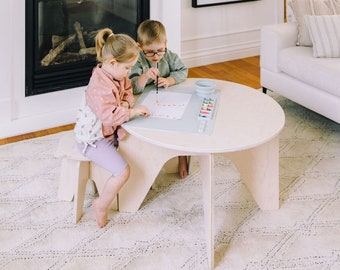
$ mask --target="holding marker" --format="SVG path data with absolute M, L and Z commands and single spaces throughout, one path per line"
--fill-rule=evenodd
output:
M 156 81 L 156 104 L 158 104 L 158 76 L 157 74 Z M 158 61 L 156 64 L 156 68 L 158 69 Z

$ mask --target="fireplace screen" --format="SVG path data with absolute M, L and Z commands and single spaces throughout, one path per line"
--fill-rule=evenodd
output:
M 26 96 L 40 94 L 77 87 L 86 85 L 90 77 L 93 68 L 96 64 L 96 58 L 94 38 L 100 28 L 110 27 L 115 33 L 125 33 L 136 39 L 136 30 L 140 22 L 149 18 L 149 0 L 67 0 L 26 0 Z

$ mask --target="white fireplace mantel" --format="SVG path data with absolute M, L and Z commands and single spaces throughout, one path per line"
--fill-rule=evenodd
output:
M 4 138 L 8 137 L 72 123 L 75 121 L 75 117 L 78 106 L 85 87 L 74 88 L 56 92 L 29 97 L 25 97 L 25 0 L 0 1 L 0 23 L 4 26 L 2 32 L 2 36 L 7 38 L 2 42 L 2 49 L 0 53 L 2 61 L 0 76 L 1 85 L 0 96 L 0 138 Z M 161 21 L 165 24 L 169 41 L 168 43 L 172 50 L 180 54 L 181 32 L 180 11 L 181 7 L 180 0 L 150 0 L 150 17 Z

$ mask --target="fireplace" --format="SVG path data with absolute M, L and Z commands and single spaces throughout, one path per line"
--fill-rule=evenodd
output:
M 25 12 L 26 16 L 26 29 L 25 96 L 30 96 L 68 89 L 83 86 L 87 84 L 96 61 L 94 38 L 99 29 L 109 27 L 116 33 L 125 33 L 136 39 L 136 29 L 140 22 L 150 17 L 150 0 L 26 0 Z

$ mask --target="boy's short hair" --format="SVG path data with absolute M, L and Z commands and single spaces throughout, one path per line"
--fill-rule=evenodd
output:
M 137 39 L 138 43 L 142 46 L 145 46 L 155 42 L 162 43 L 166 43 L 167 42 L 166 31 L 164 26 L 161 22 L 154 20 L 144 20 L 139 26 L 137 30 Z

